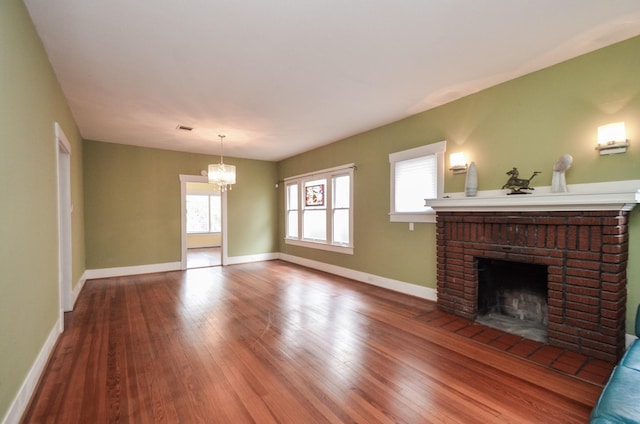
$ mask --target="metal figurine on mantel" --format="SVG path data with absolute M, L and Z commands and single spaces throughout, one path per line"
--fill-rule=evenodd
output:
M 522 194 L 530 194 L 529 192 L 521 190 L 534 190 L 534 188 L 529 186 L 531 180 L 537 175 L 541 173 L 540 171 L 535 171 L 529 179 L 524 179 L 518 178 L 519 174 L 518 168 L 514 168 L 506 173 L 510 177 L 506 184 L 501 189 L 511 189 L 511 192 L 507 195 Z

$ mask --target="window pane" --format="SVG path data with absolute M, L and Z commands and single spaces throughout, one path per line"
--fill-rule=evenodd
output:
M 304 201 L 305 207 L 323 208 L 326 207 L 325 197 L 326 193 L 326 179 L 317 179 L 319 180 L 309 181 L 305 182 Z
M 334 210 L 333 229 L 333 243 L 350 244 L 349 235 L 349 209 L 340 209 L 338 210 Z
M 435 155 L 431 155 L 422 157 L 396 162 L 395 167 L 395 212 L 418 212 L 427 210 L 424 203 L 424 199 L 437 197 L 437 164 Z
M 298 208 L 298 185 L 296 184 L 292 184 L 287 186 L 287 209 L 292 210 L 297 210 Z
M 208 196 L 204 195 L 186 195 L 186 207 L 187 233 L 204 233 L 209 232 L 209 211 Z
M 218 194 L 214 196 L 210 196 L 210 232 L 221 232 L 221 198 Z
M 308 209 L 304 211 L 303 220 L 303 238 L 308 239 L 319 240 L 326 241 L 326 212 L 322 209 L 318 210 L 312 209 Z
M 333 180 L 334 184 L 333 201 L 333 208 L 350 208 L 350 178 L 347 174 L 343 176 L 335 177 Z
M 298 236 L 298 212 L 296 211 L 288 211 L 287 220 L 287 237 L 292 237 L 297 238 Z

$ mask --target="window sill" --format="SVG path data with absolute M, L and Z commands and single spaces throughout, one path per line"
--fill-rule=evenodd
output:
M 285 238 L 285 243 L 287 244 L 304 247 L 322 250 L 340 253 L 353 255 L 354 251 L 353 247 L 336 245 L 328 244 L 320 242 L 317 242 L 302 240 Z
M 394 213 L 396 212 L 389 213 L 390 218 L 390 222 L 419 223 L 436 223 L 436 216 L 435 211 L 428 211 L 430 212 L 414 213 Z

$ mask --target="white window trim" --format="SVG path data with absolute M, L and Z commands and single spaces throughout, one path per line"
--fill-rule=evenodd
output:
M 354 178 L 354 174 L 355 164 L 351 163 L 345 165 L 285 178 L 285 203 L 287 199 L 286 187 L 292 183 L 298 184 L 298 237 L 296 238 L 285 236 L 285 243 L 292 245 L 329 251 L 347 254 L 354 254 Z M 333 178 L 342 175 L 349 175 L 350 189 L 350 206 L 349 239 L 351 244 L 332 243 L 333 233 L 332 225 L 327 225 L 327 242 L 303 239 L 303 227 L 302 223 L 303 209 L 302 204 L 304 196 L 304 182 L 322 178 L 326 178 L 327 182 L 327 187 L 331 186 L 330 191 L 325 194 L 328 202 L 326 211 L 328 221 L 330 215 L 332 220 L 333 210 L 332 206 L 333 186 Z M 287 221 L 285 218 L 285 234 L 288 234 Z
M 413 213 L 399 212 L 395 212 L 395 164 L 398 162 L 423 156 L 436 155 L 437 171 L 437 198 L 442 197 L 444 190 L 444 159 L 446 148 L 446 140 L 435 143 L 389 154 L 390 172 L 390 210 L 389 214 L 391 222 L 409 222 L 436 223 L 436 212 L 430 207 L 426 207 L 426 211 Z

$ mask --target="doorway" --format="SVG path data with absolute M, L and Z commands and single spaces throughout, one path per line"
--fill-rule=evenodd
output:
M 57 192 L 58 226 L 58 248 L 59 310 L 60 332 L 64 331 L 64 312 L 72 311 L 73 307 L 72 291 L 71 248 L 71 215 L 72 211 L 71 198 L 70 159 L 71 151 L 71 147 L 67 138 L 59 124 L 55 123 L 54 127 L 56 147 L 57 171 Z
M 209 184 L 206 176 L 180 175 L 181 187 L 182 243 L 181 269 L 186 269 L 225 265 L 227 264 L 226 234 L 226 193 L 218 191 L 216 186 Z

